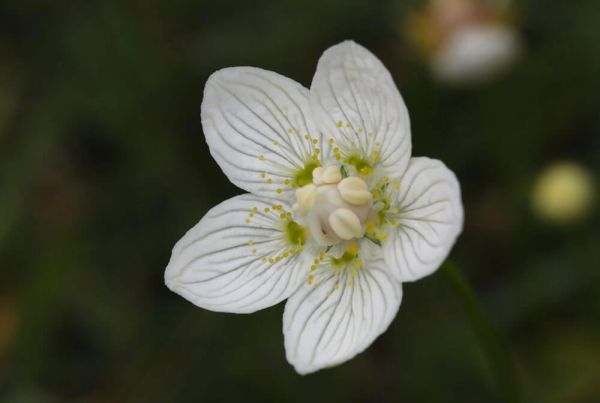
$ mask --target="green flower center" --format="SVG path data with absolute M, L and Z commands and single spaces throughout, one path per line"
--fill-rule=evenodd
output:
M 287 240 L 291 246 L 299 246 L 304 245 L 307 237 L 306 231 L 304 227 L 292 220 L 288 220 L 285 226 L 285 232 Z
M 317 162 L 313 161 L 309 161 L 305 163 L 304 168 L 297 172 L 294 178 L 294 182 L 297 187 L 301 187 L 306 185 L 312 183 L 313 178 L 312 173 L 314 169 L 321 165 Z

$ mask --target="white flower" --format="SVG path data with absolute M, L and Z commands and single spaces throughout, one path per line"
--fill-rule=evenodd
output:
M 518 57 L 520 52 L 519 38 L 515 30 L 507 25 L 495 24 L 481 24 L 458 29 L 448 38 L 445 43 L 434 56 L 432 62 L 432 68 L 436 76 L 443 81 L 457 83 L 482 82 L 490 79 L 502 72 L 512 65 Z
M 250 193 L 229 199 L 209 211 L 175 246 L 164 278 L 169 288 L 200 307 L 221 312 L 250 313 L 286 300 L 283 324 L 287 359 L 302 375 L 344 362 L 364 350 L 388 327 L 398 310 L 402 295 L 401 282 L 418 280 L 438 269 L 462 229 L 463 215 L 459 185 L 454 174 L 438 160 L 411 157 L 410 123 L 406 107 L 388 71 L 372 53 L 349 40 L 327 50 L 320 59 L 310 90 L 277 73 L 249 67 L 226 68 L 213 74 L 206 84 L 201 111 L 203 129 L 212 155 L 232 182 Z

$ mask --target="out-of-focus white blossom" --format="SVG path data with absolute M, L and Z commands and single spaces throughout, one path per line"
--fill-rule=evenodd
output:
M 453 84 L 481 83 L 492 79 L 510 67 L 517 59 L 520 53 L 520 40 L 516 29 L 505 13 L 495 8 L 488 2 L 481 0 L 432 0 L 424 10 L 413 16 L 409 25 L 411 38 L 429 61 L 433 74 L 441 81 Z

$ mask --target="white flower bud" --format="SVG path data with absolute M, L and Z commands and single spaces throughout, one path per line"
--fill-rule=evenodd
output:
M 341 196 L 343 200 L 350 204 L 357 205 L 362 205 L 371 202 L 372 196 L 368 189 L 365 181 L 357 177 L 347 177 L 342 180 L 337 186 Z

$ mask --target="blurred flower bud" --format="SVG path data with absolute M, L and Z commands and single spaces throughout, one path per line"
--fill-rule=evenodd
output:
M 515 28 L 509 21 L 508 15 L 484 0 L 431 0 L 426 8 L 411 17 L 408 26 L 410 39 L 429 61 L 433 74 L 441 81 L 454 84 L 480 83 L 492 79 L 515 62 L 520 52 L 520 41 Z
M 576 163 L 568 162 L 560 162 L 552 165 L 545 169 L 537 179 L 533 187 L 532 202 L 535 212 L 543 219 L 557 223 L 570 223 L 585 216 L 592 204 L 594 193 L 594 182 L 589 172 Z

